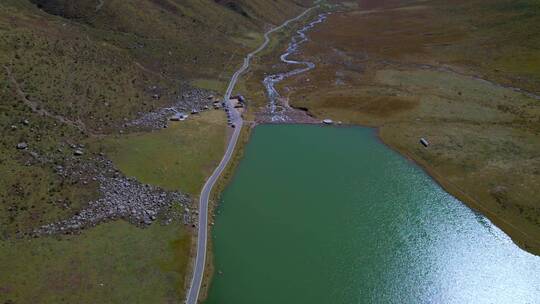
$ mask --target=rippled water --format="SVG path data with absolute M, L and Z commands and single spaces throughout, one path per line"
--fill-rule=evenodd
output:
M 277 108 L 277 100 L 280 96 L 274 85 L 289 77 L 309 71 L 315 67 L 314 63 L 307 61 L 300 61 L 288 59 L 289 56 L 296 53 L 300 45 L 308 40 L 306 33 L 316 25 L 324 21 L 328 13 L 318 15 L 317 19 L 295 32 L 297 33 L 292 38 L 285 53 L 280 56 L 282 62 L 292 65 L 304 66 L 287 72 L 270 75 L 264 78 L 263 83 L 266 89 L 269 101 L 269 105 L 268 105 L 271 115 L 272 122 L 282 122 L 287 120 L 286 116 L 280 114 Z
M 207 303 L 412 303 L 540 303 L 540 258 L 519 249 L 501 230 L 445 192 L 419 168 L 379 142 L 373 130 L 359 127 L 338 128 L 309 125 L 263 125 L 256 128 L 233 180 L 224 193 L 213 235 L 216 271 Z

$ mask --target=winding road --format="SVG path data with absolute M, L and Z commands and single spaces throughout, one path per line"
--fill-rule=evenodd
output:
M 234 131 L 230 139 L 224 156 L 218 166 L 206 182 L 201 192 L 199 202 L 199 218 L 197 247 L 197 251 L 190 288 L 187 295 L 186 304 L 197 304 L 198 298 L 203 279 L 206 260 L 208 224 L 208 212 L 209 198 L 213 187 L 226 167 L 232 156 L 243 125 L 243 121 L 241 115 L 235 110 L 230 101 L 230 97 L 235 86 L 239 78 L 249 67 L 252 58 L 266 47 L 270 41 L 271 34 L 282 29 L 292 22 L 296 21 L 300 19 L 318 6 L 314 6 L 306 10 L 299 15 L 270 30 L 264 34 L 264 42 L 255 50 L 247 55 L 244 59 L 243 65 L 233 75 L 230 81 L 223 100 L 226 102 L 226 106 L 229 110 L 231 122 L 235 127 Z

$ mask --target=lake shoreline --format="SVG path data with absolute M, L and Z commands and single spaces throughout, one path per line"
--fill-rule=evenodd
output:
M 207 253 L 206 264 L 199 297 L 199 301 L 203 302 L 206 300 L 211 283 L 215 274 L 213 240 L 213 225 L 210 224 L 214 222 L 217 215 L 216 210 L 219 206 L 219 204 L 223 192 L 233 179 L 237 168 L 243 157 L 245 149 L 251 137 L 252 132 L 256 125 L 249 125 L 245 124 L 242 130 L 231 159 L 224 171 L 216 183 L 212 191 L 210 198 L 208 214 L 209 214 L 209 236 L 207 242 Z M 196 245 L 196 237 L 194 234 L 193 238 Z
M 502 230 L 511 238 L 513 242 L 523 250 L 536 256 L 540 256 L 540 245 L 537 241 L 530 237 L 525 233 L 515 228 L 509 223 L 504 220 L 469 195 L 437 172 L 427 163 L 414 156 L 414 154 L 407 150 L 391 143 L 382 136 L 380 131 L 380 127 L 374 127 L 379 141 L 389 148 L 393 150 L 413 163 L 421 169 L 446 192 L 453 196 L 465 205 L 475 211 L 480 213 L 487 218 L 494 224 Z M 531 247 L 525 243 L 527 241 L 538 244 L 534 247 Z

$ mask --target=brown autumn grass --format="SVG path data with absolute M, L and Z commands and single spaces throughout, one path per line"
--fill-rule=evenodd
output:
M 443 1 L 384 1 L 380 3 L 360 1 L 360 8 L 331 15 L 325 23 L 318 26 L 310 33 L 311 41 L 303 46 L 301 56 L 317 63 L 316 69 L 282 83 L 278 89 L 289 97 L 291 106 L 306 108 L 315 116 L 344 122 L 378 127 L 381 140 L 417 162 L 448 191 L 484 214 L 511 236 L 521 247 L 536 254 L 540 254 L 540 169 L 540 106 L 537 99 L 507 87 L 511 86 L 538 93 L 540 86 L 540 71 L 532 67 L 537 61 L 536 50 L 540 44 L 540 34 L 530 30 L 540 24 L 538 10 L 533 1 L 477 1 L 459 1 L 450 6 Z M 260 71 L 253 71 L 248 85 L 254 89 L 259 87 L 265 71 L 282 68 L 276 60 L 279 49 L 260 63 Z M 418 142 L 422 136 L 432 144 L 426 150 Z M 256 104 L 264 104 L 264 95 L 253 97 Z

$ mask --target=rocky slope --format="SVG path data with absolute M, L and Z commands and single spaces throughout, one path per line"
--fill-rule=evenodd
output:
M 123 129 L 131 122 L 173 104 L 191 109 L 207 105 L 208 90 L 193 90 L 197 80 L 224 81 L 246 52 L 259 40 L 262 30 L 299 12 L 307 2 L 283 0 L 274 1 L 124 0 L 7 0 L 0 3 L 0 126 L 2 130 L 0 168 L 4 174 L 0 183 L 0 213 L 1 233 L 4 238 L 27 233 L 46 224 L 75 216 L 79 210 L 102 195 L 98 181 L 91 178 L 87 181 L 67 174 L 58 174 L 57 167 L 72 168 L 74 163 L 84 163 L 93 168 L 99 168 L 99 151 L 88 147 L 90 140 L 127 131 Z M 77 148 L 86 143 L 86 148 Z

